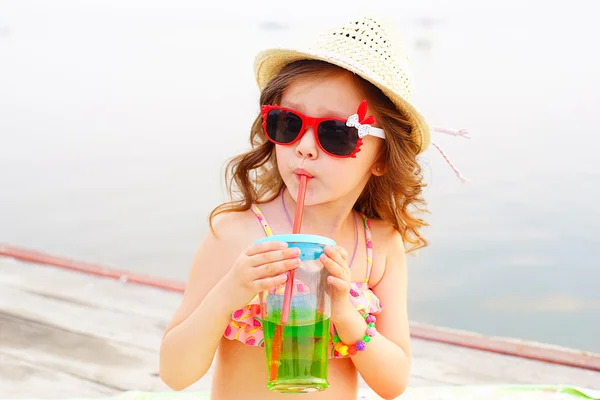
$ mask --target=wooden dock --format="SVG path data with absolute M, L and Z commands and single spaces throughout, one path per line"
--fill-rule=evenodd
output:
M 167 283 L 162 288 L 131 282 L 136 277 L 116 279 L 97 276 L 110 274 L 91 270 L 92 274 L 4 257 L 0 251 L 0 398 L 26 398 L 105 397 L 129 390 L 160 392 L 171 391 L 158 377 L 158 349 L 163 332 L 181 297 L 177 284 Z M 450 330 L 441 330 L 412 323 L 414 358 L 410 386 L 488 385 L 505 384 L 560 384 L 600 390 L 600 355 L 591 354 L 535 344 L 491 339 Z M 519 350 L 530 357 L 582 365 L 585 369 L 498 353 Z M 209 391 L 211 380 L 210 373 L 187 390 L 192 391 Z M 473 348 L 489 346 L 494 352 Z M 453 344 L 461 342 L 470 348 Z

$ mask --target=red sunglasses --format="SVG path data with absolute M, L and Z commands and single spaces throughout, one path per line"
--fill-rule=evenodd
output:
M 331 156 L 341 158 L 355 158 L 362 144 L 362 138 L 369 135 L 385 139 L 384 130 L 370 126 L 376 122 L 372 115 L 366 118 L 367 104 L 365 99 L 359 105 L 357 113 L 345 120 L 337 118 L 316 118 L 307 116 L 291 109 L 274 105 L 262 105 L 263 130 L 268 140 L 279 145 L 292 145 L 300 139 L 309 125 L 314 130 L 317 143 L 320 149 Z

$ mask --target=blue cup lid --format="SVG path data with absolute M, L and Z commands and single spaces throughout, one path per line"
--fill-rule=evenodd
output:
M 290 243 L 294 242 L 299 243 L 312 243 L 322 245 L 328 245 L 335 246 L 336 242 L 329 238 L 323 236 L 307 234 L 282 234 L 276 235 L 268 236 L 261 238 L 254 243 L 271 242 L 275 241 L 280 242 L 285 242 Z

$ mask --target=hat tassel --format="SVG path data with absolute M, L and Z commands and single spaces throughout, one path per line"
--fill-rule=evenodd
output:
M 463 176 L 459 169 L 458 169 L 439 145 L 432 141 L 431 144 L 438 150 L 449 166 L 450 166 L 462 183 L 468 183 L 472 181 Z M 440 127 L 433 127 L 429 130 L 446 134 L 457 137 L 462 137 L 467 139 L 471 139 L 468 132 L 464 129 L 456 130 Z

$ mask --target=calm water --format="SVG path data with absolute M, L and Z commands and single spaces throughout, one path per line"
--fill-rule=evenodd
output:
M 344 17 L 364 8 L 365 2 L 333 2 L 325 8 L 315 0 L 290 14 L 283 5 L 225 2 L 201 7 L 197 1 L 165 1 L 54 2 L 0 1 L 0 241 L 152 274 L 185 279 L 194 250 L 205 233 L 207 213 L 223 199 L 221 175 L 223 161 L 245 148 L 248 129 L 258 107 L 252 72 L 252 56 L 260 48 L 298 37 L 298 27 Z M 551 6 L 541 1 L 504 1 L 492 6 L 471 0 L 426 2 L 400 8 L 391 1 L 380 3 L 381 10 L 401 23 L 415 66 L 417 102 L 432 124 L 468 128 L 475 140 L 435 137 L 474 184 L 462 186 L 433 148 L 424 154 L 431 227 L 426 230 L 431 246 L 410 260 L 410 319 L 497 335 L 513 336 L 600 351 L 600 292 L 599 288 L 600 203 L 600 112 L 600 59 L 591 40 L 600 36 L 600 29 L 593 17 L 599 11 L 593 2 L 570 1 L 567 6 Z

